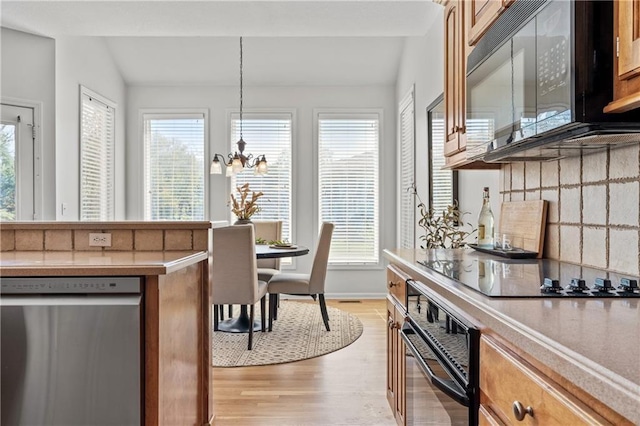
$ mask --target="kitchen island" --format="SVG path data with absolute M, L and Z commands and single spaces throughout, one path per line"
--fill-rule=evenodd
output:
M 483 280 L 489 271 L 478 272 L 477 263 L 501 259 L 467 249 L 430 251 L 405 249 L 384 250 L 385 257 L 396 267 L 434 292 L 458 311 L 462 312 L 480 328 L 482 334 L 504 345 L 513 356 L 548 379 L 547 383 L 551 383 L 567 395 L 566 399 L 590 410 L 602 417 L 602 423 L 627 424 L 640 424 L 640 313 L 640 298 L 610 298 L 488 297 L 461 283 L 465 282 L 478 288 L 486 284 Z M 539 289 L 543 275 L 529 272 L 530 268 L 519 268 L 516 262 L 507 269 L 494 273 Z M 481 352 L 480 363 L 481 405 L 483 391 L 483 378 L 496 376 L 483 375 L 483 370 L 494 368 L 481 356 L 486 352 Z M 454 278 L 436 269 L 454 265 L 461 266 Z M 504 369 L 497 377 L 506 381 L 508 374 Z M 419 263 L 426 260 L 437 267 L 426 267 Z M 507 416 L 499 416 L 503 422 L 508 423 Z M 489 285 L 500 285 L 495 281 Z
M 11 277 L 101 277 L 105 276 L 136 277 L 141 278 L 141 375 L 142 387 L 140 424 L 148 425 L 171 424 L 189 424 L 196 425 L 209 424 L 211 416 L 209 403 L 210 355 L 209 253 L 205 250 L 161 251 L 18 251 L 0 252 L 0 278 Z

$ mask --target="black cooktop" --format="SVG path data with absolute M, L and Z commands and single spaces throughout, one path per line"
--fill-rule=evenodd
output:
M 417 260 L 420 264 L 481 293 L 490 297 L 518 297 L 522 298 L 545 297 L 609 298 L 630 297 L 640 297 L 639 278 L 632 276 L 546 259 L 504 259 L 493 256 L 479 256 L 471 254 L 448 256 L 438 255 L 427 255 L 425 260 Z

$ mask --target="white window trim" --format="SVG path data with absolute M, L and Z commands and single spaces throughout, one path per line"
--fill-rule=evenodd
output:
M 312 166 L 313 170 L 313 187 L 312 191 L 313 199 L 312 205 L 313 211 L 312 217 L 314 230 L 312 244 L 313 248 L 317 245 L 320 227 L 319 220 L 319 164 L 318 160 L 319 136 L 319 116 L 323 114 L 349 115 L 356 118 L 360 115 L 367 118 L 376 113 L 379 121 L 378 126 L 379 138 L 378 143 L 379 175 L 378 196 L 379 204 L 378 208 L 379 226 L 378 233 L 380 254 L 379 252 L 378 263 L 358 263 L 342 264 L 338 265 L 329 263 L 327 267 L 330 270 L 380 270 L 385 269 L 385 261 L 382 252 L 384 246 L 383 231 L 385 222 L 384 217 L 384 210 L 385 200 L 383 188 L 386 174 L 382 155 L 384 143 L 384 108 L 313 108 L 313 133 L 312 150 L 313 162 Z
M 141 108 L 138 113 L 138 157 L 142 166 L 138 168 L 138 181 L 139 183 L 138 194 L 139 206 L 138 204 L 140 218 L 144 219 L 145 209 L 144 203 L 145 197 L 145 183 L 144 178 L 146 170 L 144 146 L 144 121 L 145 115 L 154 115 L 173 114 L 177 115 L 184 114 L 203 114 L 204 118 L 204 166 L 203 170 L 204 182 L 204 220 L 208 220 L 209 216 L 210 184 L 209 165 L 210 151 L 209 108 Z
M 411 104 L 413 104 L 413 117 L 412 121 L 413 127 L 413 183 L 415 183 L 416 177 L 416 166 L 415 155 L 416 151 L 415 100 L 415 85 L 412 85 L 408 93 L 400 100 L 397 116 L 397 157 L 396 167 L 397 175 L 397 180 L 398 184 L 402 184 L 402 112 Z M 397 209 L 396 213 L 398 218 L 396 230 L 396 240 L 398 248 L 402 246 L 402 199 L 408 188 L 399 188 L 397 194 Z M 414 219 L 413 228 L 413 246 L 416 247 L 416 232 L 415 207 L 416 203 L 414 201 L 413 215 Z
M 3 96 L 0 99 L 0 103 L 21 107 L 33 109 L 35 133 L 34 146 L 33 148 L 34 152 L 34 174 L 33 178 L 34 182 L 34 215 L 33 220 L 43 220 L 44 197 L 43 184 L 43 163 L 42 159 L 43 155 L 43 112 L 44 103 L 41 101 L 35 101 Z M 56 216 L 55 201 L 54 203 L 54 217 Z M 80 185 L 78 182 L 78 193 L 80 193 Z
M 113 123 L 113 144 L 112 161 L 114 170 L 112 171 L 113 175 L 113 195 L 113 210 L 114 220 L 117 210 L 117 198 L 116 193 L 117 189 L 116 182 L 117 178 L 116 173 L 117 124 L 117 103 L 94 91 L 80 84 L 79 99 L 79 127 L 78 129 L 80 141 L 79 152 L 79 161 L 78 178 L 79 176 L 78 189 L 79 198 L 78 201 L 78 215 L 81 220 L 82 216 L 82 148 L 82 105 L 84 95 L 95 99 L 101 103 L 114 110 Z

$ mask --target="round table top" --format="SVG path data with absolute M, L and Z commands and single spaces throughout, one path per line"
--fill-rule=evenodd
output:
M 306 247 L 298 245 L 291 248 L 275 248 L 271 246 L 264 244 L 255 244 L 256 251 L 256 255 L 257 259 L 281 258 L 288 257 L 293 257 L 305 255 L 309 253 L 309 249 Z

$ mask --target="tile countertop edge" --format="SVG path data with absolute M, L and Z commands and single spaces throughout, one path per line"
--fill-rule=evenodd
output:
M 203 261 L 208 259 L 208 251 L 199 251 L 197 252 L 190 252 L 171 260 L 162 260 L 143 262 L 135 264 L 72 264 L 54 265 L 50 264 L 36 265 L 18 264 L 20 265 L 2 265 L 0 260 L 0 277 L 58 276 L 113 276 L 118 275 L 122 276 L 131 275 L 165 275 L 176 271 L 198 262 Z M 118 252 L 110 252 L 113 254 Z
M 39 230 L 43 229 L 82 230 L 86 230 L 135 229 L 145 230 L 149 229 L 153 230 L 206 229 L 212 228 L 214 222 L 208 221 L 117 221 L 103 222 L 81 221 L 69 222 L 47 221 L 19 222 L 2 222 L 2 230 L 25 230 L 30 229 Z
M 518 347 L 537 360 L 545 364 L 557 374 L 585 391 L 634 423 L 640 424 L 640 406 L 637 402 L 640 391 L 640 383 L 635 383 L 569 348 L 510 317 L 498 311 L 481 300 L 487 296 L 466 294 L 473 291 L 438 273 L 411 261 L 396 252 L 386 249 L 382 252 L 388 260 L 403 266 L 412 272 L 429 280 L 435 284 L 427 286 L 452 305 L 463 309 L 468 315 Z

